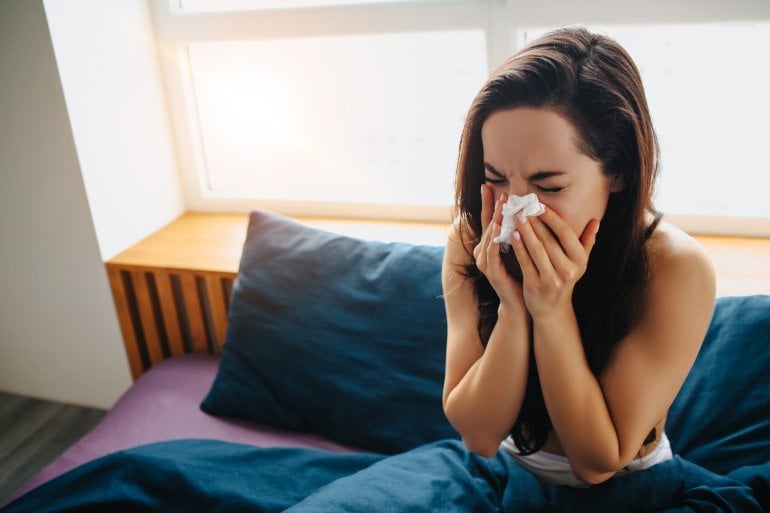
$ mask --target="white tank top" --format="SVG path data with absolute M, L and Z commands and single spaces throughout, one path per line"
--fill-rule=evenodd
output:
M 575 487 L 584 487 L 589 486 L 574 475 L 567 457 L 546 452 L 541 450 L 530 455 L 521 455 L 510 436 L 501 442 L 501 447 L 516 460 L 521 467 L 535 475 L 544 485 L 565 485 Z M 615 474 L 620 475 L 649 468 L 659 463 L 672 459 L 673 455 L 668 437 L 664 432 L 657 447 L 648 454 L 632 461 L 622 470 Z

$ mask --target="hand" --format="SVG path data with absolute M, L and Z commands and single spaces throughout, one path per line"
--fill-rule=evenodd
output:
M 473 251 L 474 256 L 477 267 L 487 278 L 500 299 L 501 305 L 511 305 L 523 309 L 524 303 L 520 281 L 515 280 L 507 270 L 500 253 L 500 245 L 492 240 L 500 234 L 502 219 L 502 207 L 507 200 L 507 195 L 503 194 L 496 202 L 493 197 L 493 189 L 483 184 L 481 188 L 482 200 L 482 210 L 481 214 L 482 228 L 482 235 L 480 241 Z
M 557 314 L 572 306 L 572 295 L 575 284 L 585 273 L 590 253 L 595 243 L 600 221 L 594 219 L 590 221 L 579 238 L 568 224 L 550 209 L 546 208 L 545 212 L 538 217 L 521 217 L 517 215 L 515 221 L 517 230 L 512 237 L 512 246 L 522 272 L 523 295 L 527 309 L 533 317 Z

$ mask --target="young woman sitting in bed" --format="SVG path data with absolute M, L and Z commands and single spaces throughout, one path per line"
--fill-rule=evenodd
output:
M 515 55 L 494 72 L 472 103 L 463 132 L 456 184 L 456 214 L 442 269 L 448 324 L 447 361 L 443 402 L 446 414 L 472 452 L 491 457 L 501 446 L 544 483 L 578 486 L 603 482 L 616 474 L 647 468 L 672 456 L 664 429 L 666 416 L 697 355 L 714 307 L 715 281 L 712 268 L 696 241 L 662 220 L 651 201 L 658 167 L 658 147 L 638 70 L 629 55 L 615 41 L 578 27 L 549 33 Z M 517 216 L 510 240 L 498 245 L 503 205 L 510 195 L 522 196 L 533 192 L 546 209 L 540 216 Z

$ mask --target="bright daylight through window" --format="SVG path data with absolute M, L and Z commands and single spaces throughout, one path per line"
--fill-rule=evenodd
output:
M 313 7 L 347 5 L 365 4 L 372 3 L 372 0 L 177 0 L 179 9 L 191 12 L 214 12 L 248 10 L 287 9 Z M 380 3 L 388 3 L 407 2 L 410 0 L 376 0 Z
M 770 162 L 766 155 L 770 137 L 768 122 L 770 116 L 770 62 L 766 54 L 770 44 L 770 23 L 758 24 L 703 24 L 652 26 L 615 26 L 591 27 L 617 39 L 630 53 L 640 69 L 661 147 L 662 158 L 657 200 L 658 207 L 666 213 L 719 216 L 751 216 L 770 217 Z M 523 38 L 529 41 L 547 30 L 527 30 Z
M 408 218 L 446 219 L 452 202 L 452 185 L 463 121 L 472 99 L 493 67 L 523 44 L 569 18 L 570 2 L 555 0 L 547 11 L 530 1 L 383 0 L 287 0 L 280 9 L 274 0 L 174 0 L 180 3 L 160 24 L 178 50 L 180 85 L 172 94 L 186 95 L 175 127 L 190 142 L 179 145 L 188 155 L 182 172 L 193 175 L 193 208 L 214 209 L 255 206 L 310 205 L 302 211 L 327 215 L 340 205 L 347 214 L 371 218 L 389 209 Z M 609 16 L 596 8 L 580 11 L 588 28 L 614 37 L 627 48 L 641 70 L 663 154 L 656 204 L 663 212 L 694 220 L 683 228 L 713 233 L 717 224 L 736 234 L 748 224 L 770 235 L 770 200 L 770 162 L 765 155 L 770 136 L 770 62 L 765 54 L 770 45 L 770 22 L 761 14 L 726 21 L 731 11 L 714 3 L 706 19 L 689 21 L 690 0 L 675 0 L 668 15 L 657 13 L 654 20 L 620 10 Z M 237 36 L 231 36 L 230 22 L 237 26 Z M 613 23 L 590 23 L 603 17 Z
M 486 74 L 484 33 L 468 31 L 459 32 L 388 34 L 276 40 L 272 41 L 198 43 L 190 44 L 190 57 L 209 187 L 213 193 L 265 199 L 361 203 L 449 205 L 460 132 L 467 107 Z

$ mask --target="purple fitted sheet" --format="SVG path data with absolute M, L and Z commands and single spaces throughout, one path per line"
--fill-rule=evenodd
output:
M 351 452 L 353 449 L 317 436 L 279 430 L 254 423 L 212 416 L 201 411 L 199 405 L 212 385 L 219 363 L 219 357 L 206 354 L 192 354 L 169 359 L 153 367 L 131 386 L 93 429 L 46 467 L 16 492 L 17 496 L 81 464 L 114 451 L 154 442 L 185 438 L 210 438 L 260 446 L 296 446 L 323 449 L 340 452 Z

